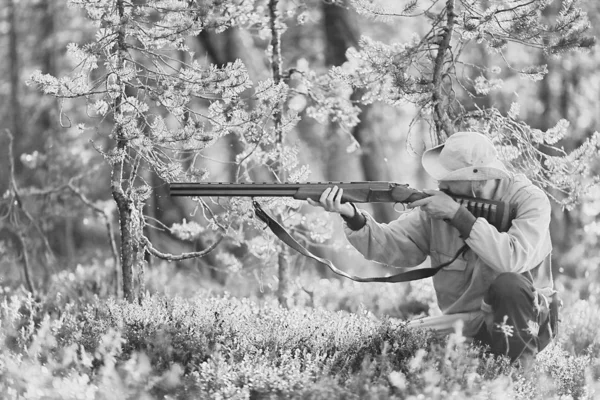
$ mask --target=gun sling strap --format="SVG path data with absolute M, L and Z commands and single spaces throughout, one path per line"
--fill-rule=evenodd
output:
M 290 235 L 288 231 L 263 210 L 258 202 L 253 201 L 256 215 L 264 222 L 276 236 L 286 244 L 301 254 L 314 260 L 326 266 L 336 274 L 358 282 L 379 282 L 390 283 L 405 282 L 427 278 L 433 276 L 443 268 L 453 262 L 468 249 L 467 245 L 462 246 L 451 260 L 436 267 L 430 268 L 420 268 L 385 277 L 361 277 L 349 274 L 337 268 L 331 261 L 315 255 L 307 249 Z

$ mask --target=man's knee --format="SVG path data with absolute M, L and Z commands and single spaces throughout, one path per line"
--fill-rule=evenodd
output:
M 532 284 L 525 277 L 517 273 L 506 272 L 499 275 L 496 278 L 492 283 L 489 290 L 493 296 L 499 296 L 505 298 L 515 298 L 522 294 L 532 291 Z

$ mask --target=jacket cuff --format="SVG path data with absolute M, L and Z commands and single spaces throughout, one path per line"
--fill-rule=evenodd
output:
M 361 213 L 359 211 L 353 203 L 349 203 L 354 209 L 355 212 L 353 217 L 348 217 L 340 214 L 342 218 L 346 223 L 349 228 L 354 231 L 357 231 L 363 228 L 366 224 L 366 217 Z
M 449 223 L 459 231 L 461 238 L 465 239 L 469 237 L 473 226 L 476 221 L 476 217 L 467 210 L 464 206 L 460 206 L 458 210 L 455 215 Z

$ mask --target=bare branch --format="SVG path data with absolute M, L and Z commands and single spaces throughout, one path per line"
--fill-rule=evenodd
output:
M 118 253 L 111 216 L 103 209 L 99 207 L 91 201 L 75 186 L 70 181 L 67 186 L 76 196 L 78 196 L 83 203 L 102 216 L 105 222 L 106 227 L 110 246 L 116 270 L 118 271 L 120 267 L 119 262 L 119 258 Z M 117 283 L 117 290 L 119 286 Z
M 25 281 L 30 292 L 35 295 L 36 291 L 31 278 L 29 260 L 26 243 L 25 242 L 25 238 L 21 229 L 18 229 L 16 236 L 18 239 L 21 250 L 21 257 L 23 261 L 23 269 L 24 273 Z
M 8 154 L 9 168 L 10 190 L 14 198 L 14 202 L 27 219 L 35 228 L 39 234 L 43 242 L 47 252 L 47 254 L 51 259 L 55 259 L 54 253 L 43 230 L 31 214 L 25 207 L 22 199 L 20 191 L 16 182 L 14 162 L 14 155 L 13 151 L 14 143 L 14 138 L 9 129 L 4 129 L 9 138 Z
M 219 245 L 223 238 L 223 236 L 219 237 L 219 239 L 205 250 L 197 252 L 192 252 L 184 253 L 176 255 L 168 253 L 164 253 L 154 248 L 148 238 L 144 236 L 142 236 L 141 240 L 149 253 L 159 258 L 169 261 L 181 261 L 187 259 L 195 258 L 199 258 L 205 256 L 213 250 Z

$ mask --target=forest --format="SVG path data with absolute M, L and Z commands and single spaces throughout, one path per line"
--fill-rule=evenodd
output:
M 597 399 L 600 395 L 600 81 L 596 36 L 600 29 L 600 3 L 589 0 L 0 0 L 0 152 L 0 390 L 4 399 Z M 441 315 L 431 278 L 404 283 L 361 283 L 344 278 L 281 242 L 256 214 L 255 200 L 304 246 L 348 274 L 384 277 L 397 269 L 367 260 L 345 238 L 343 218 L 289 197 L 171 197 L 169 187 L 176 182 L 290 183 L 387 181 L 421 189 L 437 188 L 420 163 L 424 151 L 465 130 L 486 134 L 511 172 L 525 175 L 551 199 L 552 279 L 562 301 L 558 334 L 528 372 L 466 340 L 459 325 L 446 337 L 406 325 L 413 318 Z M 357 203 L 377 221 L 386 224 L 403 215 L 393 203 Z

